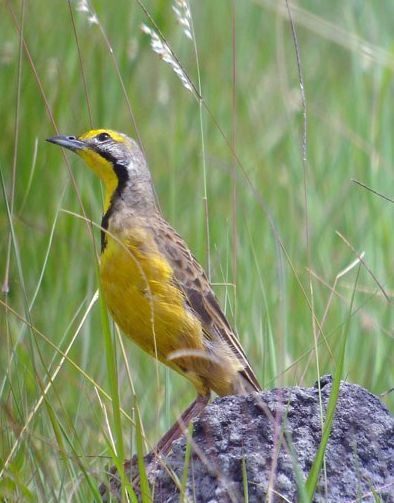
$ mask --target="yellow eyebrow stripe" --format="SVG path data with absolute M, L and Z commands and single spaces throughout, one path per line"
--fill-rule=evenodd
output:
M 106 133 L 110 135 L 112 139 L 116 141 L 116 142 L 123 143 L 125 142 L 125 137 L 115 131 L 108 129 L 95 129 L 87 132 L 83 134 L 78 137 L 80 140 L 87 140 L 93 138 L 99 134 L 104 133 Z

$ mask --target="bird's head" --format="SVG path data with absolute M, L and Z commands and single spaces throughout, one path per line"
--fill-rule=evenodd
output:
M 67 136 L 63 135 L 51 137 L 47 141 L 68 149 L 79 155 L 99 178 L 103 181 L 105 188 L 105 210 L 108 209 L 111 199 L 115 191 L 121 192 L 127 187 L 132 189 L 133 186 L 151 184 L 150 173 L 143 154 L 137 143 L 126 135 L 109 129 L 97 129 L 89 131 L 78 136 Z

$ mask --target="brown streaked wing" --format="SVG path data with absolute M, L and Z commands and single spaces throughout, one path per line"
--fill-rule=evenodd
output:
M 218 302 L 204 271 L 192 254 L 181 237 L 176 232 L 165 220 L 159 216 L 151 227 L 154 233 L 155 239 L 160 251 L 164 254 L 174 270 L 176 281 L 184 293 L 189 305 L 200 318 L 204 331 L 204 336 L 212 338 L 216 336 L 226 341 L 236 356 L 245 367 L 240 373 L 257 391 L 261 391 L 261 387 L 253 371 L 245 353 L 237 337 L 228 322 Z

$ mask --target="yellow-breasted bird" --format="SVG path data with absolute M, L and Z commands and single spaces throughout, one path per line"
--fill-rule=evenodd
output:
M 164 454 L 169 451 L 172 441 L 181 434 L 180 424 L 184 425 L 201 412 L 209 400 L 211 389 L 220 396 L 261 390 L 260 385 L 234 332 L 221 309 L 205 273 L 182 239 L 163 217 L 156 203 L 150 172 L 143 154 L 136 142 L 124 134 L 106 129 L 90 130 L 79 136 L 55 136 L 47 140 L 77 153 L 103 182 L 105 190 L 104 213 L 102 219 L 100 272 L 102 291 L 112 317 L 124 333 L 148 353 L 189 379 L 196 388 L 198 396 L 159 443 L 156 449 Z

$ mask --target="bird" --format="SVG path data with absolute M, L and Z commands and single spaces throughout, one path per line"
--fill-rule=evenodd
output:
M 113 319 L 124 334 L 150 355 L 188 379 L 196 389 L 197 397 L 156 445 L 154 452 L 165 455 L 170 451 L 173 441 L 180 437 L 191 420 L 200 414 L 208 403 L 213 392 L 220 396 L 249 393 L 262 390 L 235 332 L 223 312 L 206 274 L 181 237 L 165 219 L 158 205 L 150 171 L 143 153 L 137 142 L 125 134 L 109 129 L 94 129 L 77 136 L 57 135 L 46 140 L 78 154 L 104 185 L 104 205 L 101 227 L 100 283 L 105 302 Z

